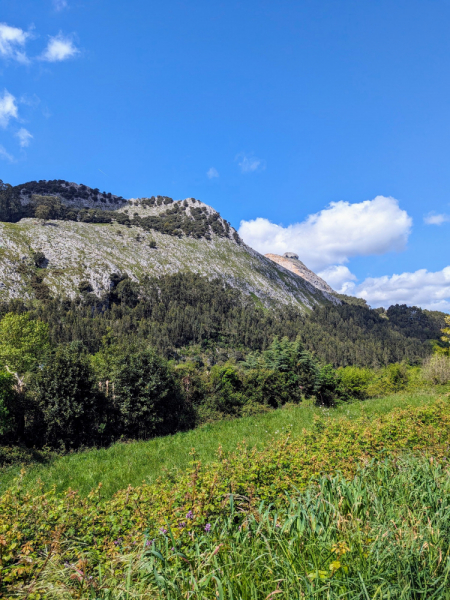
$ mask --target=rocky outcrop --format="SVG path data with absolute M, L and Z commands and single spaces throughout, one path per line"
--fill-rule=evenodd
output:
M 212 233 L 209 239 L 167 235 L 154 230 L 146 231 L 139 227 L 122 225 L 118 223 L 88 223 L 77 221 L 48 221 L 44 224 L 35 219 L 25 218 L 16 223 L 0 223 L 0 301 L 15 298 L 32 298 L 36 296 L 32 283 L 34 276 L 38 275 L 52 296 L 75 297 L 80 293 L 80 284 L 87 281 L 96 295 L 109 291 L 110 273 L 128 274 L 131 279 L 139 282 L 146 276 L 158 276 L 188 270 L 211 278 L 220 277 L 232 286 L 252 296 L 263 305 L 291 304 L 305 311 L 330 302 L 340 303 L 335 297 L 316 287 L 310 282 L 266 258 L 240 241 Z M 46 266 L 35 273 L 34 257 L 39 251 L 46 257 Z M 143 210 L 134 202 L 133 210 Z
M 298 255 L 292 252 L 287 252 L 282 256 L 275 254 L 265 254 L 266 258 L 281 266 L 302 278 L 312 284 L 316 288 L 328 294 L 334 294 L 336 293 L 325 281 L 312 271 L 305 266 L 304 263 L 299 260 Z

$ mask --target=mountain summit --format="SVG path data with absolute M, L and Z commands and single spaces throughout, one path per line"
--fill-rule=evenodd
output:
M 292 252 L 287 252 L 282 256 L 275 254 L 266 254 L 265 257 L 295 274 L 304 279 L 318 289 L 328 294 L 336 294 L 336 292 L 320 277 L 315 273 L 306 267 L 302 261 L 300 261 L 298 255 Z
M 167 196 L 156 196 L 126 200 L 122 197 L 63 180 L 28 182 L 14 188 L 3 184 L 0 189 L 0 300 L 48 296 L 75 297 L 87 289 L 99 297 L 110 290 L 112 278 L 127 276 L 138 284 L 145 278 L 187 271 L 225 280 L 228 284 L 252 296 L 266 307 L 278 302 L 309 310 L 319 304 L 340 303 L 329 286 L 296 259 L 273 260 L 271 255 L 264 257 L 243 242 L 234 228 L 211 207 L 193 198 L 175 201 Z M 295 272 L 293 260 L 304 267 Z

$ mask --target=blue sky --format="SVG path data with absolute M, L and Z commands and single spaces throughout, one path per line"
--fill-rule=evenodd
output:
M 402 302 L 450 311 L 449 221 L 450 209 L 450 3 L 446 1 L 325 1 L 246 0 L 208 1 L 0 0 L 0 178 L 15 185 L 29 180 L 63 178 L 129 197 L 163 194 L 177 199 L 193 196 L 215 207 L 238 229 L 248 243 L 263 252 L 297 251 L 306 264 L 323 274 L 335 288 L 366 297 L 373 306 Z

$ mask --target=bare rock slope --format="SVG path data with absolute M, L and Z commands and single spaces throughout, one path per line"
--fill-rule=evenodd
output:
M 192 198 L 175 202 L 166 198 L 168 205 L 143 199 L 124 200 L 116 196 L 94 193 L 91 189 L 74 184 L 70 191 L 73 198 L 62 198 L 65 205 L 87 206 L 110 211 L 113 205 L 118 219 L 105 223 L 74 220 L 50 219 L 44 222 L 34 218 L 23 218 L 16 222 L 0 222 L 0 301 L 15 298 L 32 298 L 36 295 L 32 282 L 36 276 L 47 286 L 53 296 L 72 297 L 78 296 L 80 282 L 88 282 L 97 296 L 109 290 L 111 273 L 128 274 L 131 279 L 139 282 L 146 276 L 158 276 L 184 271 L 191 271 L 211 278 L 219 277 L 268 306 L 278 303 L 291 304 L 306 310 L 331 302 L 340 303 L 329 287 L 320 286 L 284 265 L 265 257 L 243 243 L 233 228 L 212 208 Z M 188 227 L 190 218 L 194 228 L 187 233 L 179 230 L 166 234 L 160 224 L 179 218 L 182 213 L 181 227 Z M 35 269 L 34 258 L 37 252 L 45 254 L 44 268 Z M 60 197 L 60 187 L 68 187 L 58 181 L 53 194 Z M 21 189 L 21 202 L 28 202 L 27 190 Z M 40 193 L 46 193 L 45 185 L 41 185 Z M 152 228 L 152 223 L 158 223 L 158 230 Z
M 298 255 L 291 252 L 287 252 L 282 256 L 270 253 L 265 255 L 265 257 L 302 278 L 318 289 L 328 294 L 336 294 L 336 292 L 320 277 L 315 273 L 306 267 L 303 262 L 300 261 Z

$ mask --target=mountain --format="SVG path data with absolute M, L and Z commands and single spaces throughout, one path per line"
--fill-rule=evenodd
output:
M 307 311 L 314 307 L 340 303 L 329 287 L 309 270 L 309 278 L 260 254 L 245 244 L 227 221 L 211 207 L 193 198 L 176 201 L 166 196 L 155 196 L 130 200 L 83 185 L 59 180 L 26 183 L 15 187 L 2 184 L 0 194 L 0 300 L 40 297 L 47 295 L 75 298 L 86 287 L 99 296 L 108 291 L 111 285 L 111 274 L 126 275 L 138 283 L 146 276 L 158 276 L 188 271 L 212 277 L 220 277 L 232 286 L 249 294 L 266 306 L 278 303 L 297 306 Z

